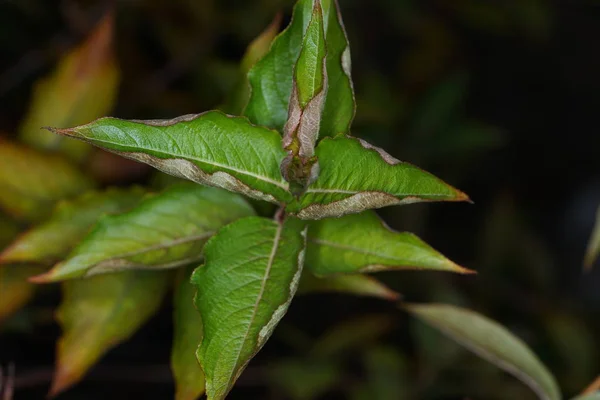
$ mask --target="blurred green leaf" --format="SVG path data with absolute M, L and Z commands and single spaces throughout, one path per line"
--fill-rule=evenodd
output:
M 56 203 L 63 198 L 76 195 L 89 189 L 93 186 L 91 182 L 71 164 L 57 156 L 38 153 L 37 151 L 2 140 L 0 140 L 0 207 L 12 216 L 29 221 L 37 221 L 44 218 L 49 214 Z
M 321 276 L 342 273 L 359 273 L 392 270 L 415 269 L 447 271 L 461 273 L 470 273 L 474 272 L 457 265 L 433 249 L 411 233 L 401 233 L 393 231 L 387 227 L 374 211 L 367 211 L 360 214 L 353 214 L 342 217 L 313 221 L 309 224 L 307 256 L 307 268 L 316 275 Z
M 347 356 L 352 352 L 356 352 L 368 346 L 389 332 L 394 327 L 395 319 L 389 315 L 379 314 L 370 314 L 353 318 L 339 323 L 324 333 L 315 343 L 311 351 L 311 355 L 315 358 L 322 359 L 327 359 L 332 357 Z
M 483 358 L 516 377 L 526 384 L 543 400 L 560 400 L 562 396 L 553 376 L 523 341 L 515 336 L 499 324 L 481 315 L 471 311 L 453 306 L 440 304 L 430 305 L 409 305 L 405 307 L 411 314 L 440 331 Z
M 54 396 L 81 380 L 85 374 L 109 349 L 126 340 L 157 311 L 171 281 L 170 276 L 167 272 L 147 271 L 127 271 L 119 273 L 111 274 L 63 283 L 63 299 L 57 314 L 57 319 L 64 331 L 58 342 L 56 368 L 49 396 Z
M 60 202 L 48 220 L 24 233 L 0 254 L 0 263 L 31 262 L 54 262 L 64 257 L 82 238 L 102 215 L 122 212 L 132 207 L 139 202 L 145 192 L 140 188 L 134 188 L 130 190 L 112 189 L 102 192 L 89 192 L 72 200 Z
M 88 235 L 79 243 L 66 260 L 58 264 L 47 273 L 36 278 L 36 282 L 49 282 L 127 269 L 159 269 L 172 268 L 201 260 L 202 249 L 206 241 L 223 225 L 242 217 L 255 214 L 253 210 L 245 200 L 237 195 L 220 189 L 205 187 L 190 183 L 186 183 L 170 187 L 162 193 L 144 200 L 137 206 L 128 212 L 118 215 L 107 215 L 101 218 Z
M 81 162 L 89 150 L 89 146 L 76 141 L 59 137 L 41 129 L 45 126 L 66 127 L 83 124 L 107 114 L 112 108 L 117 96 L 120 75 L 112 49 L 114 17 L 110 11 L 100 22 L 84 43 L 64 56 L 52 74 L 37 83 L 30 105 L 30 108 L 21 127 L 20 138 L 29 145 L 44 150 L 60 151 Z
M 220 187 L 255 198 L 276 203 L 290 201 L 292 196 L 288 189 L 289 185 L 281 176 L 280 165 L 286 154 L 281 145 L 281 138 L 277 132 L 250 124 L 246 118 L 228 116 L 216 110 L 201 114 L 184 116 L 171 120 L 128 121 L 111 118 L 102 118 L 90 124 L 68 129 L 52 129 L 56 133 L 76 138 L 109 150 L 122 156 L 146 163 L 164 172 L 199 183 Z
M 298 289 L 298 294 L 327 293 L 335 293 L 348 294 L 360 296 L 374 297 L 392 301 L 399 300 L 400 294 L 392 290 L 379 281 L 369 276 L 361 274 L 336 275 L 325 277 L 319 277 L 315 276 L 309 271 L 305 271 L 302 275 Z
M 334 138 L 324 138 L 317 147 L 316 152 L 320 167 L 320 174 L 298 201 L 288 207 L 289 211 L 296 213 L 302 219 L 319 219 L 327 217 L 338 217 L 343 215 L 362 211 L 366 209 L 425 201 L 464 201 L 469 199 L 466 195 L 430 174 L 411 165 L 395 159 L 381 149 L 375 147 L 359 139 L 342 136 Z M 348 179 L 350 171 L 353 179 Z
M 205 387 L 204 375 L 196 357 L 196 351 L 202 338 L 203 327 L 201 318 L 194 305 L 195 288 L 190 282 L 190 277 L 194 267 L 186 267 L 178 271 L 174 296 L 174 336 L 171 357 L 171 366 L 175 381 L 176 391 L 175 400 L 194 400 L 198 398 L 204 393 Z
M 585 257 L 584 264 L 586 270 L 591 270 L 595 262 L 600 254 L 600 207 L 597 212 L 596 221 L 587 249 Z
M 0 324 L 7 318 L 17 311 L 30 301 L 34 294 L 35 290 L 35 285 L 29 282 L 27 279 L 44 271 L 44 268 L 38 266 L 24 265 L 0 265 Z
M 239 220 L 221 229 L 207 244 L 205 250 L 205 264 L 194 272 L 191 282 L 199 288 L 195 303 L 201 315 L 204 326 L 204 336 L 198 352 L 198 357 L 206 377 L 206 391 L 209 400 L 224 399 L 249 361 L 263 346 L 286 311 L 296 291 L 302 270 L 305 245 L 305 234 L 304 225 L 301 221 L 293 219 L 281 222 L 258 217 L 248 217 Z
M 270 381 L 271 385 L 281 390 L 288 397 L 293 400 L 310 400 L 320 398 L 333 388 L 340 381 L 342 374 L 339 366 L 334 363 L 330 362 L 310 360 L 295 359 L 279 361 L 268 367 L 267 372 L 267 377 Z
M 395 348 L 389 347 L 378 346 L 367 350 L 363 356 L 366 372 L 367 381 L 361 397 L 354 396 L 352 400 L 396 400 L 409 399 L 410 388 L 410 381 L 407 375 L 407 367 L 405 361 Z

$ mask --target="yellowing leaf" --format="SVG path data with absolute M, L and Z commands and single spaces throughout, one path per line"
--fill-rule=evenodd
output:
M 33 221 L 43 218 L 51 212 L 56 202 L 66 197 L 77 195 L 92 187 L 92 183 L 72 165 L 58 156 L 43 154 L 31 149 L 5 141 L 0 140 L 0 208 L 4 209 L 7 213 L 21 219 Z
M 48 220 L 24 233 L 7 248 L 0 253 L 0 263 L 47 262 L 54 262 L 64 257 L 82 238 L 102 215 L 115 213 L 124 211 L 134 206 L 141 199 L 145 192 L 140 188 L 135 188 L 128 190 L 112 189 L 102 192 L 88 192 L 70 201 L 63 201 L 55 209 L 52 215 Z
M 37 274 L 41 273 L 44 269 L 38 266 L 20 265 L 4 265 L 0 267 L 0 322 L 7 318 L 26 304 L 33 297 L 35 289 L 35 285 L 28 282 L 28 278 Z
M 40 129 L 44 126 L 65 127 L 79 125 L 100 117 L 110 112 L 116 99 L 119 81 L 119 72 L 112 50 L 114 17 L 110 11 L 99 23 L 86 41 L 65 56 L 51 75 L 38 82 L 35 88 L 29 111 L 22 125 L 20 132 L 21 139 L 31 146 L 47 150 L 57 150 L 67 154 L 73 159 L 81 160 L 90 148 L 88 145 L 72 140 L 62 138 Z
M 165 272 L 129 271 L 68 282 L 63 285 L 64 296 L 56 317 L 63 329 L 63 333 L 58 343 L 56 369 L 50 393 L 51 397 L 58 394 L 79 381 L 84 375 L 108 350 L 129 338 L 145 322 L 153 315 L 160 305 L 163 297 L 170 284 L 169 274 Z

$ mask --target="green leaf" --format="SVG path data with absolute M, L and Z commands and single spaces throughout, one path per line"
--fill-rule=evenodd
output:
M 192 281 L 199 289 L 195 301 L 204 323 L 204 336 L 198 352 L 198 357 L 206 376 L 206 390 L 209 400 L 223 399 L 231 389 L 251 358 L 261 349 L 286 311 L 296 291 L 302 269 L 305 244 L 305 231 L 303 222 L 293 218 L 281 223 L 269 219 L 257 217 L 246 217 L 223 228 L 207 244 L 205 250 L 205 265 L 198 268 L 193 274 Z
M 313 0 L 301 0 L 296 3 L 290 24 L 281 34 L 276 37 L 268 53 L 250 70 L 248 77 L 251 89 L 250 99 L 244 113 L 253 123 L 282 131 L 288 117 L 289 100 L 292 92 L 294 68 L 300 52 L 305 31 L 311 19 L 313 8 Z
M 578 396 L 572 399 L 573 400 L 600 400 L 600 391 L 596 391 L 598 392 Z
M 350 74 L 350 54 L 348 42 L 336 0 L 300 0 L 296 4 L 290 25 L 274 41 L 269 52 L 249 71 L 249 80 L 251 88 L 251 97 L 245 112 L 252 122 L 282 131 L 288 119 L 288 113 L 293 89 L 296 64 L 306 43 L 304 39 L 315 9 L 319 6 L 322 10 L 323 30 L 325 34 L 326 71 L 322 76 L 327 76 L 327 82 L 322 84 L 327 87 L 328 94 L 324 103 L 323 116 L 320 128 L 321 135 L 331 135 L 348 132 L 354 115 L 355 106 L 353 89 Z
M 381 314 L 370 314 L 352 318 L 342 322 L 332 327 L 320 337 L 311 350 L 311 355 L 317 358 L 324 359 L 335 357 L 345 357 L 352 353 L 363 349 L 369 346 L 391 331 L 397 319 L 389 315 Z
M 292 92 L 289 107 L 288 117 L 284 129 L 284 137 L 283 144 L 285 148 L 291 151 L 294 156 L 298 156 L 302 159 L 314 157 L 314 148 L 319 132 L 320 122 L 327 90 L 327 78 L 325 58 L 324 25 L 322 9 L 319 1 L 315 1 L 311 19 L 306 30 L 298 60 L 295 67 Z
M 110 189 L 104 192 L 89 192 L 75 199 L 68 201 L 62 201 L 55 209 L 49 220 L 29 230 L 22 235 L 0 254 L 0 263 L 33 262 L 54 262 L 64 257 L 82 238 L 102 215 L 122 212 L 132 207 L 139 202 L 145 192 L 140 188 L 135 188 L 130 190 Z
M 272 42 L 279 30 L 281 25 L 282 15 L 278 13 L 271 24 L 249 45 L 241 62 L 240 71 L 240 76 L 238 81 L 235 85 L 229 97 L 225 103 L 220 109 L 229 114 L 234 115 L 238 115 L 242 114 L 249 101 L 250 95 L 250 86 L 248 78 L 248 73 L 253 66 L 269 51 Z
M 57 319 L 64 331 L 57 345 L 57 357 L 55 374 L 50 392 L 51 398 L 79 381 L 84 375 L 109 349 L 126 340 L 157 311 L 171 281 L 167 272 L 128 271 L 116 274 L 112 274 L 68 282 L 63 285 L 63 299 L 57 314 Z
M 356 138 L 344 136 L 333 138 L 324 138 L 317 147 L 316 152 L 320 167 L 320 174 L 297 203 L 289 205 L 288 211 L 295 213 L 302 219 L 319 219 L 359 212 L 366 209 L 425 201 L 460 201 L 469 200 L 466 195 L 430 174 L 412 165 L 395 159 L 382 150 Z
M 335 219 L 327 219 L 310 222 L 308 231 L 307 266 L 311 272 L 319 276 L 343 273 L 360 273 L 393 270 L 418 269 L 455 272 L 465 274 L 473 273 L 473 271 L 460 267 L 426 244 L 413 234 L 405 232 L 400 233 L 393 231 L 385 225 L 373 211 L 368 211 L 360 214 L 354 214 Z
M 195 288 L 190 282 L 189 278 L 194 269 L 189 267 L 178 270 L 176 289 L 174 295 L 174 337 L 171 358 L 171 365 L 176 387 L 175 400 L 194 400 L 198 398 L 204 393 L 205 385 L 204 375 L 195 355 L 198 345 L 202 338 L 203 327 L 201 318 L 194 305 Z
M 118 154 L 150 165 L 169 174 L 203 184 L 220 187 L 255 198 L 272 202 L 277 204 L 290 201 L 292 196 L 288 189 L 289 185 L 283 178 L 280 171 L 280 165 L 286 155 L 281 145 L 281 138 L 277 132 L 250 124 L 247 119 L 239 117 L 231 117 L 215 110 L 201 114 L 184 116 L 171 120 L 137 121 L 129 121 L 112 118 L 102 118 L 89 124 L 69 129 L 51 129 L 56 133 L 76 138 L 106 149 Z
M 117 96 L 120 73 L 112 50 L 114 17 L 113 12 L 108 12 L 91 34 L 82 44 L 65 55 L 50 76 L 44 78 L 36 83 L 29 110 L 20 129 L 20 138 L 29 145 L 40 149 L 58 151 L 66 154 L 75 160 L 82 161 L 89 151 L 89 146 L 75 141 L 62 138 L 40 129 L 43 126 L 52 126 L 67 127 L 86 123 L 107 114 L 112 109 Z
M 57 201 L 67 197 L 76 195 L 91 188 L 93 184 L 72 165 L 58 156 L 44 154 L 0 139 L 0 208 L 5 210 L 9 214 L 23 220 L 34 221 L 42 219 L 48 215 Z
M 325 277 L 319 277 L 315 276 L 306 270 L 301 278 L 297 294 L 328 293 L 334 293 L 349 294 L 358 296 L 373 297 L 394 301 L 399 299 L 400 295 L 376 279 L 366 275 L 360 274 L 336 275 Z
M 498 323 L 472 311 L 453 306 L 440 304 L 430 305 L 412 305 L 406 306 L 407 311 L 424 322 L 439 330 L 478 355 L 513 375 L 529 386 L 536 393 L 540 399 L 549 400 L 561 400 L 561 394 L 553 376 L 524 342 Z
M 293 359 L 285 359 L 272 364 L 268 365 L 266 369 L 266 377 L 269 382 L 269 386 L 278 388 L 278 392 L 285 394 L 285 399 L 296 400 L 311 400 L 321 398 L 327 398 L 327 393 L 335 389 L 341 382 L 343 378 L 343 372 L 341 366 L 332 361 Z
M 27 281 L 29 278 L 44 271 L 43 267 L 26 265 L 1 265 L 0 270 L 0 323 L 28 303 L 33 296 L 35 291 L 35 285 Z
M 600 207 L 597 212 L 596 221 L 588 247 L 586 253 L 584 262 L 584 266 L 587 271 L 591 270 L 595 262 L 600 254 Z
M 218 189 L 187 183 L 172 186 L 160 194 L 146 199 L 131 211 L 118 215 L 102 217 L 94 228 L 72 252 L 66 260 L 58 264 L 49 272 L 36 278 L 34 282 L 50 282 L 126 269 L 166 269 L 188 264 L 201 259 L 201 251 L 208 238 L 224 225 L 239 218 L 254 214 L 253 209 L 240 196 Z
M 320 137 L 329 136 L 335 136 L 341 133 L 349 133 L 352 122 L 354 118 L 356 106 L 353 85 L 351 75 L 351 63 L 350 48 L 337 0 L 322 0 L 323 12 L 325 17 L 326 35 L 328 91 L 323 111 L 320 129 Z

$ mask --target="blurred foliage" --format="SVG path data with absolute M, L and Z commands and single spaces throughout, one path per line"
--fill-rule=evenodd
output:
M 475 200 L 475 206 L 409 206 L 381 212 L 395 229 L 414 231 L 451 258 L 480 273 L 475 277 L 459 280 L 453 277 L 425 274 L 380 275 L 385 283 L 411 301 L 439 301 L 471 307 L 501 322 L 527 342 L 556 375 L 566 395 L 577 395 L 600 372 L 599 268 L 581 276 L 581 262 L 600 200 L 599 135 L 589 135 L 597 129 L 600 56 L 596 50 L 600 29 L 600 4 L 591 1 L 509 0 L 502 1 L 456 0 L 340 0 L 352 48 L 358 111 L 352 133 L 391 150 L 391 154 L 438 174 L 464 189 Z M 239 63 L 248 44 L 271 23 L 281 9 L 287 22 L 292 2 L 281 0 L 142 0 L 115 2 L 114 61 L 89 84 L 58 78 L 70 68 L 69 61 L 105 15 L 107 2 L 25 0 L 0 2 L 0 114 L 1 148 L 25 153 L 13 161 L 1 156 L 0 191 L 8 194 L 8 185 L 20 184 L 23 191 L 31 190 L 33 179 L 47 183 L 50 190 L 32 194 L 38 205 L 4 200 L 1 207 L 15 217 L 0 213 L 0 242 L 4 246 L 32 221 L 47 217 L 56 201 L 91 185 L 82 178 L 59 194 L 44 164 L 57 156 L 7 141 L 41 134 L 35 126 L 76 124 L 108 113 L 123 118 L 165 118 L 212 108 L 224 103 L 225 96 L 239 81 Z M 326 399 L 531 399 L 533 395 L 525 386 L 422 325 L 410 322 L 403 313 L 377 300 L 351 299 L 338 294 L 296 298 L 285 321 L 230 398 Z M 43 398 L 50 378 L 35 378 L 54 362 L 51 347 L 59 332 L 46 311 L 57 303 L 56 288 L 45 291 L 0 327 L 0 366 L 14 361 L 17 372 L 17 398 Z M 127 364 L 132 371 L 121 380 L 101 375 L 60 397 L 65 399 L 128 398 L 171 398 L 171 375 L 152 374 L 144 384 L 131 378 L 140 366 L 166 361 L 171 341 L 169 312 L 160 314 L 130 342 L 113 350 L 102 365 Z M 162 175 L 149 176 L 148 168 L 94 149 L 88 154 L 74 153 L 79 166 L 63 160 L 65 174 L 85 174 L 106 186 L 153 180 L 161 188 L 172 181 Z M 19 166 L 21 162 L 38 163 L 40 176 L 24 175 Z M 99 98 L 85 99 L 87 85 L 97 85 L 106 92 Z M 38 138 L 28 144 L 48 149 Z

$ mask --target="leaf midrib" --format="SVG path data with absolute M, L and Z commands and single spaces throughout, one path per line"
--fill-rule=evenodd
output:
M 270 273 L 276 256 L 284 225 L 283 223 L 278 223 L 278 225 L 273 242 L 273 246 L 271 250 L 261 285 L 260 290 L 254 305 L 253 310 L 249 324 L 244 336 L 234 364 L 236 367 L 232 372 L 228 381 L 231 381 L 231 377 L 240 369 L 238 365 L 244 344 L 248 339 L 250 329 L 253 324 L 257 314 L 259 304 L 263 297 L 267 282 L 270 276 Z
M 155 245 L 142 248 L 137 250 L 124 253 L 107 258 L 97 262 L 94 262 L 91 266 L 112 261 L 123 258 L 135 256 L 156 250 L 160 250 L 191 242 L 203 240 L 208 238 L 212 236 L 217 232 L 214 231 L 211 231 L 198 235 L 172 240 L 166 243 L 160 243 Z
M 288 189 L 288 185 L 282 181 L 276 181 L 268 177 L 247 171 L 242 170 L 216 162 L 202 159 L 191 155 L 176 154 L 162 150 L 148 148 L 140 146 L 140 149 L 147 150 L 163 154 L 178 159 L 186 159 L 214 166 L 244 175 L 249 176 L 267 183 L 269 183 L 287 191 Z M 123 147 L 128 147 L 112 141 L 99 139 L 100 138 L 92 138 L 82 135 L 84 137 L 90 142 L 98 142 Z M 133 151 L 127 151 L 131 153 Z

